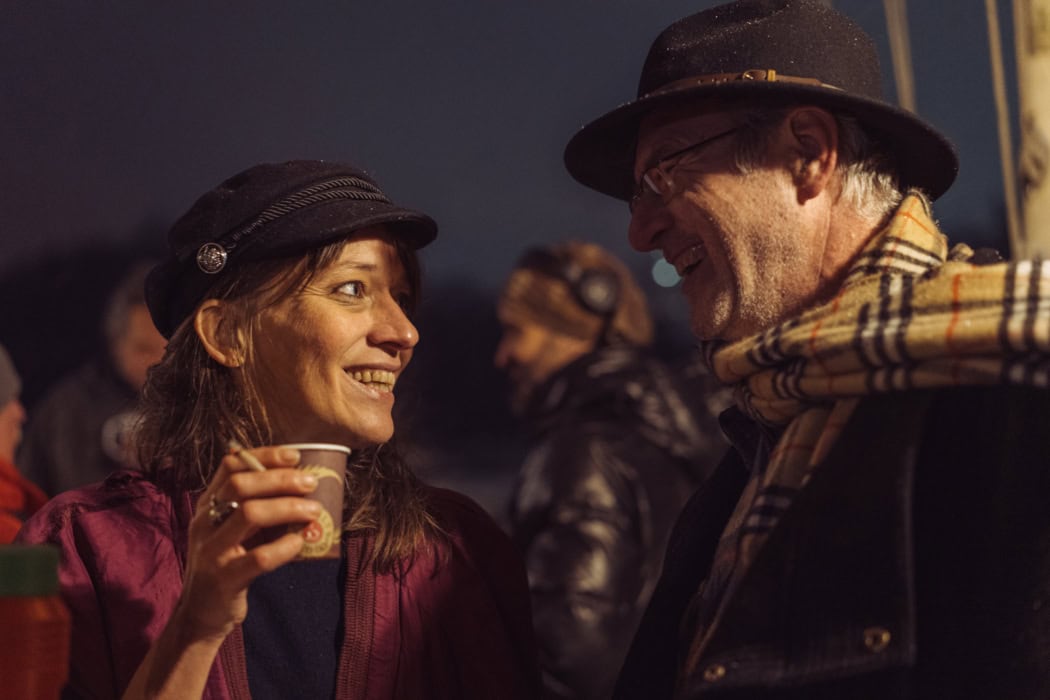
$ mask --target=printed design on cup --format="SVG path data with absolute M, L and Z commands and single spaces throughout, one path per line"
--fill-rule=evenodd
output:
M 299 530 L 305 541 L 304 546 L 299 556 L 303 558 L 316 558 L 325 556 L 336 540 L 336 533 L 332 515 L 326 510 L 322 510 L 318 518 Z M 318 465 L 306 465 L 299 468 L 304 472 L 315 475 L 319 483 L 318 492 L 322 488 L 321 479 L 331 478 L 337 482 L 338 488 L 342 489 L 342 480 L 337 472 L 329 468 Z
M 327 511 L 322 510 L 317 520 L 312 521 L 299 531 L 305 542 L 300 554 L 302 558 L 319 558 L 327 554 L 335 540 L 335 528 L 331 517 Z

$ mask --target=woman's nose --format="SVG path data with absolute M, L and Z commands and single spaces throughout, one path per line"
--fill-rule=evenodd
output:
M 373 332 L 377 344 L 393 346 L 398 350 L 409 350 L 415 347 L 419 340 L 418 330 L 399 303 L 392 298 L 387 300 L 377 314 Z

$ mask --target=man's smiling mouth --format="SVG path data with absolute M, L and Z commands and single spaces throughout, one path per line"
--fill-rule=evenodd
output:
M 698 243 L 676 254 L 673 259 L 668 259 L 668 262 L 673 266 L 680 277 L 684 277 L 705 259 L 705 248 L 702 243 Z

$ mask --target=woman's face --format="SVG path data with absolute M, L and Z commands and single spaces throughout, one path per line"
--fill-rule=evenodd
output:
M 261 311 L 254 330 L 253 349 L 245 370 L 251 372 L 277 442 L 333 442 L 359 448 L 388 441 L 394 433 L 392 414 L 395 383 L 410 360 L 419 335 L 403 309 L 414 292 L 392 238 L 383 228 L 363 229 L 346 242 L 334 262 L 319 271 L 304 289 Z

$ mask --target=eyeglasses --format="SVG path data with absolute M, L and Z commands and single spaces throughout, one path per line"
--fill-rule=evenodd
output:
M 704 147 L 715 141 L 730 135 L 740 130 L 742 126 L 736 126 L 674 152 L 660 159 L 656 164 L 645 170 L 637 183 L 633 194 L 629 202 L 629 208 L 632 214 L 637 205 L 644 197 L 655 194 L 665 199 L 671 194 L 673 187 L 671 171 L 678 164 L 677 160 L 687 153 Z

